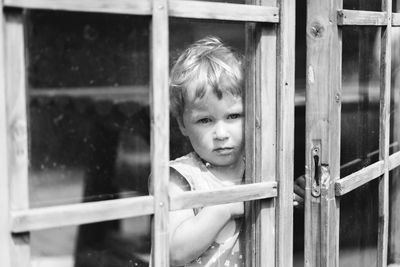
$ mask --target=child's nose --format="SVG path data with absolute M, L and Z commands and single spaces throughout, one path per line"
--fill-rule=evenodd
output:
M 226 125 L 225 126 L 224 122 L 219 122 L 217 123 L 216 123 L 214 131 L 215 138 L 218 139 L 223 140 L 228 138 L 228 133 Z

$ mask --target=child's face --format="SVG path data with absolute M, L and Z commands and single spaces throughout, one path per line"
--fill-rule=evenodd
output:
M 186 96 L 185 103 L 185 108 L 182 117 L 182 121 L 179 122 L 180 128 L 183 134 L 188 137 L 196 153 L 204 160 L 215 166 L 224 167 L 234 166 L 241 163 L 243 158 L 243 135 L 244 130 L 243 125 L 244 114 L 243 113 L 243 102 L 241 97 L 223 93 L 223 97 L 220 99 L 209 89 L 206 94 L 201 98 L 196 98 L 194 94 Z

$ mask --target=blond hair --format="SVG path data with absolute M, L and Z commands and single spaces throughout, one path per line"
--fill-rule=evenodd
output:
M 235 96 L 242 96 L 243 92 L 243 78 L 242 57 L 231 48 L 224 45 L 217 37 L 207 37 L 194 43 L 181 54 L 172 68 L 170 78 L 170 94 L 171 112 L 176 117 L 182 116 L 185 104 L 184 101 L 188 90 L 195 90 L 195 98 L 202 98 L 208 90 L 212 90 L 217 97 L 221 99 L 224 93 L 229 93 Z

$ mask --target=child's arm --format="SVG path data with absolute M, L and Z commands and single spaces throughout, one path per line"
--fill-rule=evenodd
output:
M 192 209 L 170 212 L 170 259 L 172 265 L 182 265 L 195 259 L 208 249 L 208 248 L 215 240 L 219 232 L 221 231 L 228 221 L 235 217 L 243 216 L 243 202 L 205 207 L 195 216 Z M 171 182 L 169 188 L 171 194 L 183 192 L 185 187 L 180 176 L 176 171 L 171 171 Z

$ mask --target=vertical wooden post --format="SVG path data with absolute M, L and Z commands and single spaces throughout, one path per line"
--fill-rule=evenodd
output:
M 380 83 L 380 122 L 379 155 L 379 159 L 384 161 L 384 172 L 383 176 L 379 178 L 379 209 L 378 232 L 378 247 L 377 266 L 382 267 L 387 266 L 388 238 L 389 199 L 389 173 L 388 168 L 389 146 L 390 114 L 390 101 L 391 67 L 391 28 L 392 0 L 382 0 L 382 11 L 387 12 L 388 16 L 388 22 L 387 26 L 382 28 L 381 37 L 381 42 Z
M 154 215 L 153 234 L 153 252 L 152 257 L 153 266 L 158 267 L 169 266 L 169 229 L 168 225 L 169 211 L 168 191 L 169 173 L 169 169 L 168 165 L 169 159 L 169 141 L 169 126 L 169 88 L 168 84 L 169 62 L 169 52 L 168 45 L 169 41 L 168 26 L 168 0 L 153 0 L 152 14 L 152 33 L 151 37 L 152 55 L 152 71 L 151 102 L 151 154 L 153 186 L 155 211 Z
M 295 8 L 295 1 L 289 0 L 279 0 L 280 14 L 280 21 L 278 29 L 278 65 L 277 110 L 277 178 L 279 186 L 277 205 L 277 258 L 277 262 L 276 266 L 283 267 L 288 267 L 293 265 L 293 186 L 294 166 L 293 162 L 294 158 L 294 112 L 295 104 L 294 100 L 295 80 Z
M 7 146 L 7 127 L 6 106 L 7 102 L 6 98 L 5 73 L 5 34 L 4 30 L 5 24 L 5 19 L 2 1 L 0 4 L 1 9 L 0 18 L 0 248 L 0 266 L 11 267 L 11 256 L 9 243 L 10 241 L 10 228 L 9 221 L 10 215 L 9 194 L 10 196 L 9 187 L 8 153 Z
M 246 55 L 247 62 L 246 67 L 246 119 L 245 123 L 246 135 L 246 178 L 249 183 L 275 180 L 276 174 L 276 96 L 277 84 L 276 80 L 277 38 L 276 26 L 272 25 L 263 25 L 250 23 L 247 27 L 246 46 L 247 50 Z M 246 266 L 275 266 L 276 234 L 275 205 L 273 199 L 266 199 L 246 204 L 246 217 Z M 248 1 L 249 4 L 276 6 L 276 1 Z
M 337 10 L 342 8 L 342 0 L 321 1 L 317 0 L 309 0 L 307 8 L 307 51 L 306 112 L 306 188 L 305 211 L 305 267 L 326 266 L 339 266 L 338 258 L 339 236 L 339 201 L 335 199 L 334 188 L 334 183 L 340 176 L 340 147 L 341 89 L 341 34 L 337 26 Z M 313 189 L 313 183 L 321 186 L 320 191 L 312 193 Z M 315 176 L 327 179 L 315 182 Z M 321 210 L 321 201 L 323 206 Z
M 25 44 L 23 18 L 22 10 L 18 9 L 7 9 L 5 14 L 6 18 L 5 29 L 5 49 L 6 97 L 7 127 L 8 131 L 7 135 L 8 151 L 8 177 L 1 177 L 4 179 L 9 179 L 9 189 L 10 207 L 12 210 L 29 209 L 28 180 L 28 132 L 27 128 L 28 122 L 27 110 L 26 89 L 25 57 L 24 53 L 25 49 Z M 13 267 L 22 267 L 29 266 L 30 259 L 29 232 L 13 236 L 10 243 L 11 253 L 11 262 Z

